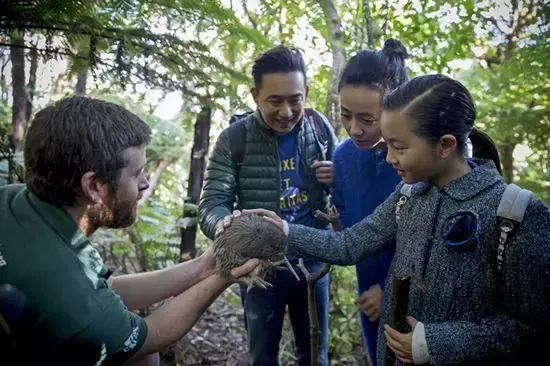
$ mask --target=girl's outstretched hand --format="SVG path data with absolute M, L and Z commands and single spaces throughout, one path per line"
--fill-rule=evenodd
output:
M 247 209 L 242 211 L 236 210 L 230 215 L 224 217 L 219 223 L 215 235 L 216 238 L 225 231 L 228 227 L 230 227 L 233 219 L 242 215 L 243 214 L 257 214 L 262 216 L 276 225 L 282 230 L 288 234 L 285 230 L 285 226 L 284 222 L 275 212 L 264 209 Z
M 385 335 L 387 340 L 387 344 L 391 350 L 395 353 L 396 357 L 402 362 L 406 364 L 413 364 L 412 339 L 414 330 L 418 321 L 411 316 L 407 316 L 407 321 L 411 328 L 411 332 L 404 334 L 397 331 L 386 324 L 384 327 L 385 329 Z
M 275 224 L 276 225 L 282 230 L 284 230 L 284 222 L 275 212 L 264 209 L 245 209 L 247 210 L 243 210 L 243 214 L 257 214 L 264 217 Z

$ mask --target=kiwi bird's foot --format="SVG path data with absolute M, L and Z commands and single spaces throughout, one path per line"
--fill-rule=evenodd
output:
M 297 280 L 297 281 L 301 281 L 299 277 L 292 266 L 288 260 L 286 256 L 282 260 L 274 262 L 268 262 L 277 270 L 289 270 Z M 284 267 L 282 266 L 284 263 Z
M 257 276 L 252 276 L 250 277 L 243 280 L 243 281 L 247 286 L 248 284 L 247 291 L 247 292 L 254 287 L 259 287 L 265 289 L 267 289 L 267 287 L 272 287 L 272 284 L 268 282 Z

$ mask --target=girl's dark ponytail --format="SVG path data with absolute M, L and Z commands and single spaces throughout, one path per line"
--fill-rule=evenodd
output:
M 470 133 L 469 138 L 472 144 L 472 149 L 473 157 L 488 160 L 492 160 L 500 174 L 502 174 L 501 164 L 497 148 L 492 139 L 485 133 L 474 128 Z

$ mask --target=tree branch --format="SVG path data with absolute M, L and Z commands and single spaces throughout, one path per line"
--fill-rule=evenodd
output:
M 255 30 L 258 30 L 258 26 L 256 21 L 253 18 L 247 6 L 246 1 L 248 0 L 241 0 L 241 3 L 244 11 L 247 16 L 248 20 L 250 21 L 252 25 Z
M 319 359 L 319 347 L 320 329 L 315 298 L 315 283 L 321 278 L 328 274 L 331 268 L 331 265 L 326 263 L 317 271 L 311 274 L 307 269 L 304 264 L 303 258 L 300 257 L 298 267 L 304 275 L 307 283 L 308 305 L 310 323 L 311 355 L 311 366 L 317 366 Z M 314 214 L 316 218 L 320 218 L 330 222 L 334 231 L 339 231 L 341 228 L 339 213 L 334 205 L 328 209 L 328 214 L 318 210 Z
M 312 274 L 308 271 L 304 264 L 303 258 L 300 257 L 298 267 L 301 271 L 306 279 L 307 283 L 308 304 L 310 328 L 311 355 L 310 358 L 311 366 L 317 366 L 319 363 L 319 340 L 321 331 L 319 323 L 316 303 L 315 298 L 315 282 L 318 280 L 329 272 L 331 267 L 329 264 L 324 264 L 322 268 L 316 272 Z
M 340 231 L 341 229 L 341 225 L 339 213 L 335 205 L 332 205 L 328 210 L 328 214 L 318 210 L 314 213 L 315 218 L 319 218 L 331 223 L 332 229 L 335 231 Z
M 508 33 L 503 30 L 502 29 L 498 23 L 497 19 L 494 17 L 490 17 L 482 16 L 482 19 L 489 23 L 493 24 L 496 29 L 501 33 L 504 35 L 505 35 Z
M 0 46 L 4 47 L 19 48 L 31 50 L 35 50 L 37 52 L 48 53 L 52 53 L 64 56 L 67 56 L 80 59 L 84 59 L 87 60 L 88 58 L 86 57 L 77 55 L 73 53 L 60 51 L 60 49 L 56 49 L 40 48 L 30 46 L 14 44 L 8 43 L 0 42 Z
M 363 8 L 367 31 L 367 44 L 369 49 L 373 49 L 374 47 L 374 29 L 372 16 L 369 1 L 371 0 L 363 0 Z
M 170 162 L 166 159 L 161 159 L 158 164 L 155 170 L 149 178 L 149 187 L 145 191 L 142 196 L 138 203 L 140 205 L 146 202 L 156 189 L 160 180 L 161 175 L 165 171 L 168 166 Z
M 36 42 L 32 44 L 33 49 L 29 52 L 30 58 L 30 62 L 29 79 L 27 84 L 28 96 L 26 112 L 26 121 L 25 132 L 29 126 L 32 113 L 33 104 L 34 100 L 34 97 L 36 93 L 36 75 L 38 67 L 38 52 L 36 49 Z

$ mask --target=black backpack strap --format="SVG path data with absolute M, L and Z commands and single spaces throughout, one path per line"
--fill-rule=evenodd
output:
M 237 177 L 241 166 L 244 159 L 244 155 L 246 146 L 246 122 L 249 118 L 245 118 L 230 124 L 228 133 L 231 158 L 233 162 L 236 167 L 237 173 Z
M 316 139 L 320 145 L 322 156 L 322 160 L 331 159 L 325 155 L 327 155 L 329 141 L 329 132 L 327 131 L 327 127 L 322 118 L 315 110 L 307 107 L 304 111 L 306 118 L 310 121 L 315 134 Z
M 236 114 L 232 115 L 229 121 L 230 126 L 231 125 L 234 123 L 247 118 L 249 116 L 255 112 L 253 111 L 247 111 L 247 112 L 240 114 Z

